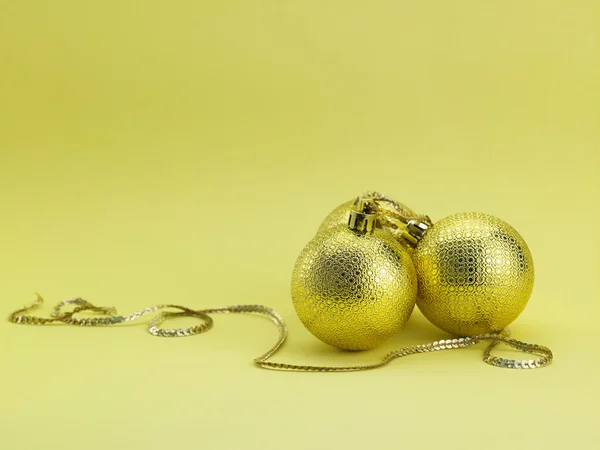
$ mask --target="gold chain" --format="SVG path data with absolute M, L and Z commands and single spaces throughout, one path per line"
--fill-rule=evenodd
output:
M 405 205 L 387 196 L 376 191 L 367 191 L 362 195 L 373 199 L 377 207 L 378 219 L 383 222 L 384 225 L 394 228 L 403 228 L 409 221 L 413 220 L 422 221 L 431 226 L 432 222 L 429 216 L 415 213 Z
M 345 372 L 375 369 L 384 366 L 398 358 L 414 354 L 470 347 L 481 342 L 490 342 L 483 355 L 483 361 L 493 366 L 516 369 L 531 369 L 543 367 L 551 363 L 553 359 L 552 351 L 544 346 L 526 343 L 510 338 L 507 329 L 496 333 L 442 340 L 427 344 L 410 346 L 395 350 L 385 355 L 380 362 L 366 365 L 346 366 L 323 366 L 301 365 L 275 362 L 269 360 L 284 343 L 288 333 L 287 325 L 281 316 L 273 309 L 260 305 L 242 305 L 200 310 L 194 310 L 179 305 L 167 304 L 151 306 L 127 315 L 118 315 L 114 307 L 99 307 L 81 298 L 77 298 L 60 302 L 48 317 L 31 316 L 29 312 L 40 307 L 43 303 L 43 298 L 38 294 L 34 303 L 12 313 L 9 317 L 10 322 L 18 324 L 42 325 L 57 322 L 80 326 L 109 326 L 136 320 L 153 312 L 168 308 L 178 309 L 178 311 L 161 311 L 149 324 L 149 332 L 155 336 L 168 337 L 180 337 L 200 334 L 212 329 L 213 321 L 209 314 L 223 313 L 248 314 L 258 314 L 266 316 L 278 327 L 279 337 L 275 345 L 264 354 L 254 359 L 254 363 L 261 368 L 284 371 L 307 372 Z M 492 356 L 491 351 L 498 343 L 503 343 L 522 352 L 539 356 L 535 359 L 513 360 Z M 201 318 L 202 324 L 185 328 L 169 329 L 158 328 L 160 324 L 168 318 L 177 316 L 189 316 Z M 84 311 L 89 311 L 105 315 L 107 317 L 79 318 L 74 315 Z M 70 306 L 75 306 L 70 312 L 64 309 Z

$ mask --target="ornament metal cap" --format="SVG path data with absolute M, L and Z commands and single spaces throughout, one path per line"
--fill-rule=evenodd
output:
M 348 223 L 348 227 L 353 230 L 364 234 L 368 234 L 372 233 L 376 226 L 377 217 L 375 210 L 374 199 L 370 197 L 358 197 L 354 207 L 353 208 L 350 213 Z
M 429 228 L 430 225 L 424 221 L 413 219 L 406 224 L 406 227 L 402 235 L 403 238 L 410 243 L 414 248 L 418 243 L 423 237 Z

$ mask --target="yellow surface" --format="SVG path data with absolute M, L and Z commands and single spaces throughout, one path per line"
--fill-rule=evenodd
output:
M 514 226 L 527 240 L 536 264 L 536 284 L 530 304 L 512 327 L 515 338 L 551 346 L 557 359 L 549 369 L 523 371 L 495 369 L 480 362 L 482 347 L 405 358 L 377 371 L 348 374 L 304 374 L 269 372 L 252 367 L 251 359 L 268 348 L 276 338 L 275 328 L 263 318 L 215 316 L 215 329 L 204 336 L 164 340 L 149 336 L 143 324 L 112 329 L 19 326 L 0 321 L 0 445 L 3 449 L 212 448 L 234 449 L 475 448 L 593 448 L 598 441 L 598 198 L 599 10 L 595 1 L 410 2 L 406 1 L 287 1 L 5 2 L 0 7 L 0 301 L 4 314 L 32 300 L 37 290 L 51 303 L 75 295 L 128 312 L 152 303 L 177 302 L 198 308 L 241 303 L 264 303 L 277 309 L 288 321 L 291 335 L 278 360 L 319 364 L 354 364 L 375 361 L 389 349 L 446 337 L 416 312 L 401 334 L 377 349 L 360 354 L 335 351 L 310 336 L 293 313 L 288 283 L 295 258 L 329 210 L 366 189 L 378 189 L 437 219 L 459 211 L 481 211 L 497 215 Z

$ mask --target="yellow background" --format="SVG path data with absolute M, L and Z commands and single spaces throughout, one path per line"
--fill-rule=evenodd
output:
M 247 303 L 267 304 L 287 319 L 291 336 L 277 360 L 310 364 L 352 364 L 373 362 L 393 348 L 447 337 L 416 312 L 404 331 L 380 348 L 359 354 L 338 352 L 313 338 L 295 316 L 289 294 L 289 279 L 295 258 L 330 209 L 368 189 L 378 189 L 437 219 L 461 210 L 489 212 L 511 223 L 526 238 L 536 262 L 536 287 L 527 309 L 511 327 L 515 338 L 551 346 L 557 359 L 547 369 L 524 371 L 495 369 L 480 362 L 482 347 L 406 358 L 377 371 L 346 374 L 280 373 L 256 369 L 250 361 L 274 343 L 277 330 L 264 318 L 215 316 L 215 329 L 205 335 L 181 339 L 157 339 L 148 334 L 143 323 L 111 329 L 19 326 L 0 321 L 0 445 L 3 449 L 210 448 L 236 449 L 471 448 L 592 448 L 598 441 L 598 195 L 599 9 L 594 1 L 411 2 L 407 1 L 57 1 L 2 1 L 0 9 L 0 300 L 3 314 L 32 301 L 37 290 L 51 303 L 77 295 L 126 313 L 154 303 L 175 302 L 198 308 Z

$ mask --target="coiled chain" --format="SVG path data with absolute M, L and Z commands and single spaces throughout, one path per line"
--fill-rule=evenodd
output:
M 181 337 L 201 334 L 211 329 L 214 324 L 210 314 L 224 313 L 245 314 L 258 314 L 266 316 L 277 326 L 279 333 L 277 343 L 265 353 L 254 359 L 254 363 L 261 368 L 284 371 L 307 372 L 345 372 L 375 369 L 386 365 L 397 358 L 415 354 L 470 347 L 481 342 L 490 342 L 483 355 L 483 361 L 494 366 L 515 369 L 531 369 L 543 367 L 551 363 L 553 358 L 551 350 L 544 346 L 526 343 L 510 338 L 507 329 L 495 334 L 488 334 L 435 341 L 429 344 L 409 346 L 388 353 L 377 363 L 365 365 L 347 366 L 319 366 L 291 364 L 271 361 L 270 359 L 285 342 L 288 332 L 287 325 L 281 316 L 273 309 L 260 305 L 240 305 L 200 310 L 194 310 L 179 305 L 167 304 L 151 306 L 127 315 L 118 315 L 114 307 L 99 307 L 81 298 L 66 300 L 59 303 L 48 317 L 32 316 L 30 312 L 42 306 L 43 298 L 38 294 L 34 303 L 12 313 L 9 317 L 10 321 L 17 324 L 42 325 L 58 322 L 79 326 L 110 326 L 133 321 L 154 312 L 169 308 L 179 311 L 162 311 L 149 322 L 149 332 L 155 336 L 166 337 Z M 538 356 L 534 359 L 510 360 L 492 355 L 491 351 L 498 343 L 504 343 L 517 350 Z M 202 324 L 185 328 L 169 329 L 159 328 L 160 324 L 169 317 L 186 316 L 196 317 L 202 320 Z M 84 311 L 102 314 L 106 317 L 80 318 L 74 316 Z M 75 306 L 71 311 L 64 310 L 71 306 Z

